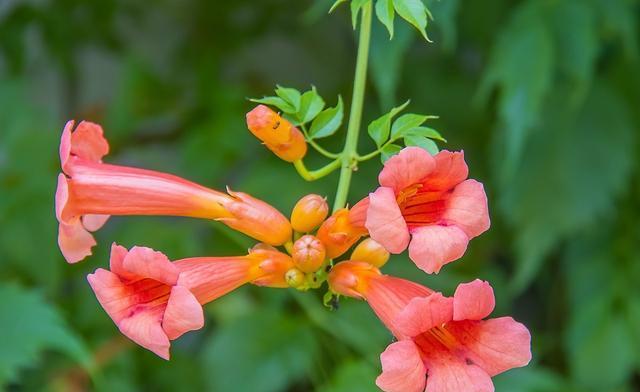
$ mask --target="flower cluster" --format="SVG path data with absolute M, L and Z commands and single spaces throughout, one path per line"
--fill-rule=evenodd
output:
M 59 247 L 68 262 L 75 263 L 90 255 L 96 242 L 91 232 L 98 230 L 111 215 L 171 215 L 216 220 L 258 241 L 248 254 L 231 257 L 194 257 L 170 261 L 163 253 L 139 245 L 128 249 L 112 244 L 109 270 L 99 268 L 87 278 L 100 304 L 126 337 L 168 360 L 170 341 L 205 325 L 202 306 L 245 284 L 281 288 L 289 287 L 304 291 L 321 287 L 327 281 L 330 295 L 364 299 L 397 340 L 381 354 L 382 372 L 376 384 L 385 391 L 493 391 L 491 376 L 527 364 L 530 359 L 530 336 L 527 328 L 508 317 L 484 320 L 493 310 L 495 302 L 491 285 L 479 280 L 459 285 L 452 298 L 418 284 L 381 273 L 390 256 L 408 250 L 409 257 L 424 273 L 438 273 L 444 265 L 462 257 L 470 240 L 490 228 L 487 200 L 482 184 L 469 178 L 463 152 L 442 151 L 434 155 L 418 147 L 407 147 L 387 161 L 379 176 L 379 187 L 351 208 L 338 208 L 330 214 L 326 199 L 314 194 L 303 196 L 293 208 L 289 219 L 268 204 L 245 193 L 232 191 L 220 192 L 166 173 L 102 163 L 110 148 L 99 124 L 69 121 L 64 128 L 60 145 L 61 172 L 56 193 L 56 216 L 59 222 Z M 304 134 L 286 119 L 262 104 L 247 114 L 248 129 L 284 161 L 298 162 L 307 152 Z

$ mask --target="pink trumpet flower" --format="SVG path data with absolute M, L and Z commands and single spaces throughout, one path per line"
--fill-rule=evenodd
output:
M 336 265 L 329 275 L 330 287 L 337 293 L 367 300 L 372 309 L 399 341 L 390 344 L 381 355 L 382 373 L 375 382 L 384 392 L 493 392 L 494 388 L 491 377 L 513 368 L 525 366 L 531 360 L 530 334 L 526 327 L 509 316 L 484 320 L 494 309 L 495 301 L 493 290 L 487 282 L 478 280 L 459 285 L 452 298 L 405 280 L 384 275 L 368 263 L 344 262 Z
M 110 215 L 170 215 L 214 219 L 263 242 L 273 245 L 281 245 L 290 239 L 292 231 L 289 221 L 278 211 L 266 203 L 243 193 L 230 191 L 223 193 L 207 188 L 173 175 L 136 168 L 104 164 L 101 160 L 110 150 L 100 125 L 83 121 L 73 131 L 74 121 L 69 121 L 64 128 L 60 145 L 60 156 L 63 172 L 59 175 L 56 196 L 56 215 L 59 222 L 58 244 L 66 260 L 71 263 L 77 262 L 91 254 L 91 249 L 96 243 L 90 232 L 99 229 Z
M 292 260 L 288 255 L 262 247 L 251 250 L 248 255 L 235 257 L 206 257 L 188 258 L 171 262 L 164 254 L 145 247 L 133 247 L 129 252 L 123 247 L 113 243 L 110 260 L 110 270 L 98 269 L 87 278 L 99 302 L 124 335 L 141 346 L 168 360 L 169 356 L 170 340 L 176 339 L 186 332 L 202 328 L 204 324 L 202 305 L 212 301 L 247 283 L 272 287 L 288 287 L 285 278 L 285 273 L 294 266 Z
M 443 265 L 458 259 L 465 253 L 469 240 L 479 235 L 488 229 L 490 225 L 486 195 L 482 184 L 472 179 L 467 179 L 468 171 L 463 152 L 442 151 L 434 156 L 419 147 L 407 147 L 386 162 L 379 176 L 380 187 L 352 208 L 352 213 L 359 216 L 366 210 L 366 226 L 372 238 L 392 253 L 401 253 L 408 247 L 410 257 L 419 268 L 428 273 L 438 273 Z

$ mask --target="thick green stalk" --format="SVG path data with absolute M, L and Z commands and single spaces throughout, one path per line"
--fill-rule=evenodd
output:
M 339 181 L 336 193 L 333 210 L 335 211 L 344 207 L 346 203 L 351 180 L 352 174 L 357 164 L 357 145 L 361 122 L 365 89 L 370 41 L 372 16 L 372 2 L 368 1 L 362 8 L 362 14 L 359 39 L 353 91 L 349 121 L 344 149 L 341 155 L 342 163 Z

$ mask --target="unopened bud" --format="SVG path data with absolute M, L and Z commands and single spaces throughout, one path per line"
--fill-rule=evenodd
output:
M 277 113 L 264 105 L 259 105 L 246 114 L 247 125 L 252 134 L 264 143 L 267 148 L 268 148 L 280 158 L 286 161 L 291 162 L 301 159 L 305 156 L 307 149 L 306 141 L 301 131 Z
M 366 262 L 380 269 L 389 260 L 390 254 L 384 247 L 371 238 L 367 238 L 356 246 L 349 260 L 356 261 Z
M 305 276 L 303 272 L 296 268 L 292 268 L 285 273 L 285 279 L 287 283 L 290 287 L 296 288 L 302 285 L 305 281 Z
M 344 253 L 367 232 L 366 228 L 355 223 L 350 220 L 349 210 L 342 209 L 337 211 L 324 222 L 318 230 L 316 235 L 319 240 L 324 244 L 328 258 L 336 258 Z
M 317 271 L 323 264 L 326 256 L 325 248 L 321 241 L 314 236 L 310 235 L 305 235 L 296 241 L 293 246 L 292 257 L 295 264 L 301 271 L 309 273 Z
M 300 199 L 293 208 L 291 216 L 291 223 L 294 230 L 300 232 L 310 232 L 322 223 L 328 214 L 329 207 L 324 197 L 314 194 L 309 194 Z

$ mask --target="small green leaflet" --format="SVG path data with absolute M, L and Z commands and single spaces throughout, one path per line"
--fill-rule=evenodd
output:
M 259 103 L 271 106 L 275 106 L 281 111 L 285 113 L 291 114 L 296 112 L 295 108 L 281 98 L 272 96 L 264 97 L 260 99 L 250 99 L 251 102 Z
M 441 141 L 446 143 L 446 139 L 442 137 L 440 133 L 434 129 L 429 127 L 419 126 L 421 127 L 412 128 L 405 132 L 405 136 L 419 136 Z
M 409 113 L 401 116 L 396 120 L 394 122 L 391 128 L 391 138 L 396 139 L 402 137 L 407 134 L 407 132 L 416 128 L 422 125 L 426 121 L 431 118 L 436 118 L 438 117 L 423 115 L 413 114 Z
M 404 141 L 406 146 L 416 146 L 421 148 L 427 151 L 433 155 L 438 154 L 439 150 L 435 142 L 427 137 L 412 135 L 408 135 L 404 137 Z
M 291 88 L 286 88 L 278 85 L 275 91 L 278 96 L 294 108 L 294 112 L 298 112 L 300 110 L 301 96 L 300 92 L 298 90 Z
M 336 8 L 342 4 L 350 0 L 336 0 L 331 7 L 328 12 L 328 13 L 332 13 Z
M 421 0 L 393 0 L 393 4 L 396 12 L 404 19 L 416 28 L 427 41 L 431 42 L 426 33 L 427 19 L 429 12 Z
M 394 144 L 390 144 L 386 146 L 381 150 L 381 159 L 382 163 L 384 163 L 390 158 L 398 153 L 403 149 L 399 146 Z
M 338 103 L 336 107 L 326 109 L 319 114 L 313 121 L 310 128 L 309 133 L 310 138 L 314 139 L 326 137 L 330 136 L 337 131 L 342 123 L 343 117 L 343 102 L 340 95 L 338 98 Z
M 388 139 L 389 137 L 391 126 L 391 121 L 393 117 L 406 108 L 410 101 L 406 101 L 405 103 L 400 106 L 393 108 L 390 112 L 371 122 L 368 127 L 368 132 L 370 136 L 374 141 L 378 147 L 382 146 Z
M 395 13 L 394 9 L 393 0 L 377 0 L 375 7 L 376 15 L 379 20 L 387 29 L 389 33 L 389 38 L 393 40 L 394 30 L 394 19 Z
M 314 86 L 312 86 L 312 90 L 310 90 L 302 94 L 300 104 L 300 109 L 296 115 L 296 117 L 299 123 L 302 124 L 306 123 L 314 119 L 323 109 L 325 105 L 324 99 L 320 96 L 318 94 Z

